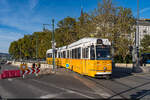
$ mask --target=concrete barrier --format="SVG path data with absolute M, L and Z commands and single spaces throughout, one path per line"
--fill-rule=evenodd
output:
M 47 64 L 45 63 L 46 64 L 41 64 L 40 70 L 39 74 L 48 74 L 52 72 L 52 65 Z M 20 66 L 21 62 L 12 62 L 12 65 L 20 68 Z M 33 63 L 26 63 L 29 69 L 30 68 L 31 68 Z
M 12 62 L 12 65 L 15 66 L 20 67 L 21 62 Z M 50 68 L 50 65 L 48 64 L 41 64 L 41 68 Z M 33 63 L 26 63 L 28 67 L 30 67 L 31 68 Z
M 132 68 L 133 66 L 133 64 L 129 64 L 121 63 L 117 63 L 116 62 L 115 67 L 121 67 L 128 68 Z M 150 64 L 146 64 L 145 68 L 146 67 L 150 67 Z M 142 66 L 141 65 L 141 67 L 142 67 Z M 143 67 L 144 67 L 144 66 L 143 65 Z
M 119 72 L 132 73 L 133 64 L 118 63 L 117 63 L 116 62 L 114 70 L 118 72 L 119 70 Z M 52 69 L 52 65 L 47 64 L 45 63 L 46 64 L 41 64 L 41 66 L 39 74 L 46 74 L 51 73 Z M 19 67 L 20 67 L 21 62 L 12 62 L 12 65 Z M 142 67 L 144 73 L 145 72 L 150 72 L 150 70 L 148 68 Z M 32 66 L 33 63 L 27 63 L 28 68 L 29 67 L 33 67 Z M 150 68 L 150 64 L 148 64 L 145 66 Z

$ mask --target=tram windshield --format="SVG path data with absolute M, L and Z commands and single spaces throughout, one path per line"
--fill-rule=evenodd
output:
M 97 45 L 96 48 L 96 58 L 97 60 L 104 59 L 110 59 L 111 56 L 110 51 L 110 46 L 102 45 Z

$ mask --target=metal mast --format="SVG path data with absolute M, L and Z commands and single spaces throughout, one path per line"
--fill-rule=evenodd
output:
M 137 19 L 136 23 L 137 27 L 136 25 L 135 39 L 134 49 L 133 56 L 133 72 L 141 72 L 141 70 L 139 62 L 139 0 L 137 0 Z
M 53 70 L 55 73 L 55 44 L 56 46 L 55 41 L 54 37 L 55 39 L 54 28 L 54 19 L 52 19 L 52 43 L 53 55 Z

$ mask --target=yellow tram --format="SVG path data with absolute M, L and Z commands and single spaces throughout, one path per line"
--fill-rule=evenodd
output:
M 110 52 L 111 50 L 111 44 L 109 40 L 108 39 L 94 38 L 83 38 L 69 45 L 58 48 L 56 48 L 55 53 L 55 62 L 57 66 L 60 66 L 69 68 L 69 69 L 74 71 L 80 74 L 87 75 L 92 77 L 103 76 L 107 78 L 111 78 L 110 77 L 112 73 L 112 61 Z M 47 56 L 47 60 L 48 64 L 52 64 L 52 59 L 53 55 L 52 53 L 52 49 L 49 49 L 46 54 Z

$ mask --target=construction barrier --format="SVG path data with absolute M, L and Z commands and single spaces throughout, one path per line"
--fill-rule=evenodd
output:
M 0 79 L 11 78 L 17 77 L 21 77 L 22 75 L 21 76 L 21 71 L 19 70 L 10 70 L 6 71 L 3 71 L 1 75 L 0 73 Z

